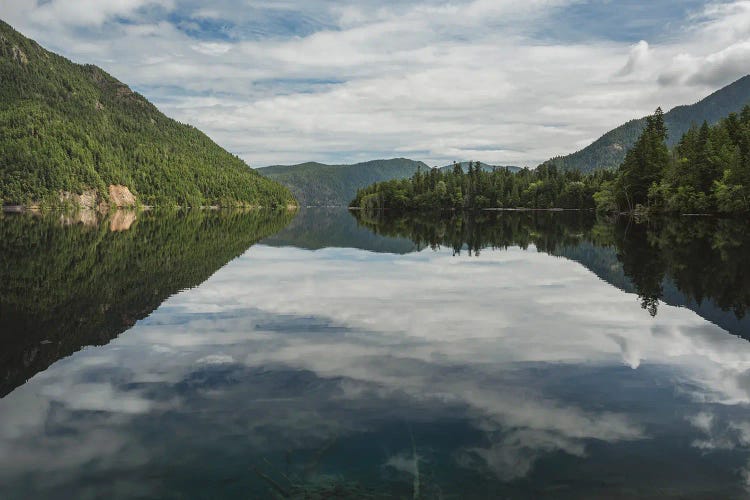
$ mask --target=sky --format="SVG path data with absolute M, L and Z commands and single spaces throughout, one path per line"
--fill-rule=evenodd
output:
M 144 95 L 169 116 L 200 128 L 219 144 L 255 166 L 313 161 L 344 163 L 403 156 L 436 165 L 468 160 L 533 167 L 550 157 L 579 150 L 610 129 L 662 107 L 693 103 L 750 72 L 750 0 L 699 1 L 695 0 L 402 0 L 361 0 L 355 3 L 338 0 L 219 0 L 208 3 L 195 0 L 0 0 L 0 17 L 47 48 L 78 62 L 97 64 Z

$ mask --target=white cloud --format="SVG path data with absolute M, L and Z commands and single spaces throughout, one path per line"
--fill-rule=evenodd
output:
M 719 51 L 702 57 L 695 57 L 684 53 L 675 58 L 670 69 L 662 75 L 661 81 L 673 84 L 679 82 L 691 84 L 716 86 L 721 85 L 735 78 L 739 71 L 744 71 L 750 67 L 750 40 L 737 43 Z
M 642 39 L 639 43 L 632 47 L 627 61 L 625 65 L 618 73 L 619 76 L 627 76 L 638 70 L 641 66 L 647 63 L 650 56 L 649 43 Z
M 575 150 L 626 120 L 649 113 L 659 105 L 665 108 L 695 101 L 745 73 L 750 61 L 750 1 L 709 3 L 664 37 L 638 42 L 582 36 L 574 42 L 553 36 L 566 7 L 581 3 L 573 0 L 536 0 L 525 2 L 474 0 L 448 2 L 427 0 L 393 3 L 371 2 L 252 2 L 241 8 L 231 1 L 213 2 L 210 8 L 189 0 L 133 0 L 69 3 L 61 0 L 40 4 L 17 0 L 3 0 L 8 19 L 27 34 L 79 61 L 97 63 L 144 92 L 170 115 L 203 129 L 218 142 L 255 165 L 312 160 L 339 162 L 390 156 L 409 156 L 436 164 L 469 157 L 493 163 L 535 165 L 551 156 Z M 96 27 L 90 34 L 70 25 Z M 121 17 L 131 20 L 126 24 L 115 22 Z M 205 21 L 222 27 L 203 27 Z

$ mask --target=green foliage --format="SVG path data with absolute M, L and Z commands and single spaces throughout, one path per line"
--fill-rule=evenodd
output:
M 595 196 L 604 210 L 613 200 L 620 210 L 634 210 L 639 204 L 653 211 L 684 213 L 736 213 L 750 211 L 750 105 L 740 115 L 732 114 L 712 127 L 705 123 L 699 128 L 693 127 L 684 134 L 671 155 L 667 150 L 660 113 L 648 119 L 649 124 L 618 170 L 616 182 Z
M 326 165 L 312 162 L 289 166 L 276 166 L 261 168 L 257 170 L 261 174 L 290 188 L 302 206 L 346 206 L 358 189 L 383 180 L 407 178 L 419 168 L 428 168 L 424 163 L 402 158 L 388 160 L 377 160 L 351 165 Z
M 503 167 L 489 172 L 479 163 L 469 163 L 468 174 L 458 163 L 451 168 L 419 170 L 409 179 L 397 179 L 374 184 L 358 191 L 349 206 L 367 211 L 383 210 L 519 208 L 544 209 L 596 209 L 601 212 L 637 211 L 696 213 L 724 212 L 733 213 L 750 211 L 750 105 L 738 115 L 733 113 L 712 127 L 705 123 L 699 128 L 693 127 L 684 134 L 671 154 L 667 145 L 667 124 L 660 108 L 651 116 L 645 119 L 646 125 L 616 172 L 598 170 L 590 174 L 558 169 L 555 164 L 545 164 L 532 171 L 525 169 L 514 174 Z
M 750 102 L 750 76 L 746 76 L 693 105 L 676 107 L 664 115 L 664 120 L 668 132 L 667 143 L 668 147 L 674 147 L 683 135 L 695 124 L 699 124 L 705 121 L 712 125 L 731 113 L 737 113 Z M 577 170 L 585 173 L 600 169 L 614 170 L 624 161 L 627 151 L 631 149 L 647 126 L 647 118 L 633 120 L 609 132 L 587 147 L 575 153 L 549 160 L 545 164 L 554 164 L 564 170 Z
M 75 64 L 62 57 L 47 51 L 0 20 L 0 202 L 7 204 L 59 203 L 60 192 L 82 193 L 92 188 L 106 201 L 110 184 L 125 184 L 144 205 L 226 205 L 282 206 L 293 202 L 293 197 L 287 189 L 258 175 L 240 159 L 224 150 L 195 128 L 169 119 L 143 97 L 95 66 Z
M 498 168 L 491 172 L 486 171 L 477 163 L 470 163 L 467 173 L 458 165 L 451 169 L 437 169 L 419 170 L 409 179 L 397 179 L 374 184 L 359 191 L 349 206 L 367 211 L 386 209 L 399 210 L 440 209 L 529 208 L 548 209 L 553 208 L 576 209 L 594 209 L 594 193 L 601 188 L 602 184 L 612 179 L 613 175 L 608 172 L 599 172 L 589 175 L 583 175 L 577 172 L 561 172 L 554 166 L 541 166 L 533 171 L 526 169 L 514 173 L 504 168 Z
M 615 196 L 618 206 L 631 211 L 648 203 L 649 189 L 664 176 L 670 160 L 670 156 L 665 142 L 667 133 L 662 112 L 659 107 L 653 116 L 647 117 L 647 126 L 632 148 L 628 152 L 618 171 L 618 175 L 614 185 Z
M 111 225 L 122 212 L 111 213 L 104 221 L 88 220 L 89 224 L 62 224 L 58 212 L 39 217 L 23 215 L 0 216 L 0 339 L 4 348 L 0 354 L 0 364 L 5 370 L 0 377 L 0 397 L 58 359 L 71 354 L 84 346 L 105 344 L 149 314 L 168 297 L 182 290 L 199 285 L 228 262 L 244 253 L 252 244 L 284 228 L 295 215 L 287 210 L 220 211 L 174 211 L 165 212 L 142 212 L 126 232 L 114 232 L 118 224 Z

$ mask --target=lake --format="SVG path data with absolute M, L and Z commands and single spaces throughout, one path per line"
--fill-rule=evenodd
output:
M 308 209 L 298 212 L 151 212 L 100 217 L 0 215 L 0 498 L 662 498 L 745 498 L 750 492 L 750 259 L 750 224 L 741 220 L 687 217 L 665 220 L 598 219 L 589 213 L 518 212 L 366 216 L 339 209 Z

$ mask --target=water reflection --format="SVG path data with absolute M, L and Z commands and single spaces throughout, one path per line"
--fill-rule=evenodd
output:
M 547 253 L 596 253 L 598 241 L 618 233 L 584 220 L 567 223 L 520 214 L 495 222 L 510 225 L 523 240 L 513 239 L 501 228 L 491 240 L 473 227 L 472 257 L 466 245 L 400 254 L 371 252 L 356 248 L 362 241 L 314 250 L 295 247 L 288 232 L 283 246 L 255 245 L 199 286 L 168 298 L 156 311 L 105 346 L 88 348 L 54 364 L 0 401 L 0 497 L 156 497 L 319 498 L 480 498 L 527 497 L 588 498 L 653 496 L 739 498 L 746 495 L 750 437 L 750 344 L 684 308 L 661 304 L 656 318 L 644 312 L 635 297 L 604 281 L 576 261 Z M 434 235 L 453 234 L 443 221 L 422 221 Z M 429 238 L 416 241 L 420 248 L 438 241 Z
M 355 212 L 358 222 L 378 234 L 411 239 L 420 248 L 449 247 L 455 255 L 464 252 L 478 257 L 482 250 L 533 245 L 539 251 L 576 260 L 610 283 L 626 291 L 638 293 L 643 308 L 653 315 L 657 314 L 660 301 L 673 305 L 685 306 L 734 333 L 750 339 L 750 322 L 744 319 L 750 303 L 750 259 L 750 225 L 744 221 L 710 218 L 664 218 L 638 222 L 628 218 L 602 219 L 589 212 L 552 213 L 548 212 L 460 213 L 393 215 L 381 213 L 375 217 Z
M 483 249 L 505 249 L 513 245 L 525 249 L 533 244 L 538 250 L 550 253 L 564 245 L 575 245 L 593 238 L 592 228 L 596 219 L 592 213 L 579 211 L 569 212 L 526 211 L 522 212 L 433 212 L 409 214 L 382 212 L 373 215 L 353 210 L 352 214 L 360 224 L 379 235 L 412 239 L 419 249 L 447 247 L 452 249 L 455 256 L 467 251 L 469 256 L 479 256 Z
M 105 344 L 139 320 L 147 316 L 172 294 L 197 285 L 260 239 L 282 229 L 294 214 L 268 211 L 250 213 L 202 211 L 137 214 L 131 211 L 115 212 L 103 220 L 98 213 L 83 211 L 75 214 L 10 215 L 0 219 L 0 398 L 55 361 L 76 351 L 84 346 Z
M 264 244 L 271 246 L 292 246 L 305 249 L 316 250 L 327 248 L 357 248 L 373 252 L 403 254 L 420 250 L 410 238 L 398 236 L 392 237 L 380 234 L 375 234 L 369 227 L 360 225 L 356 219 L 350 216 L 349 212 L 340 208 L 311 208 L 301 210 L 291 223 L 280 232 L 264 240 Z

